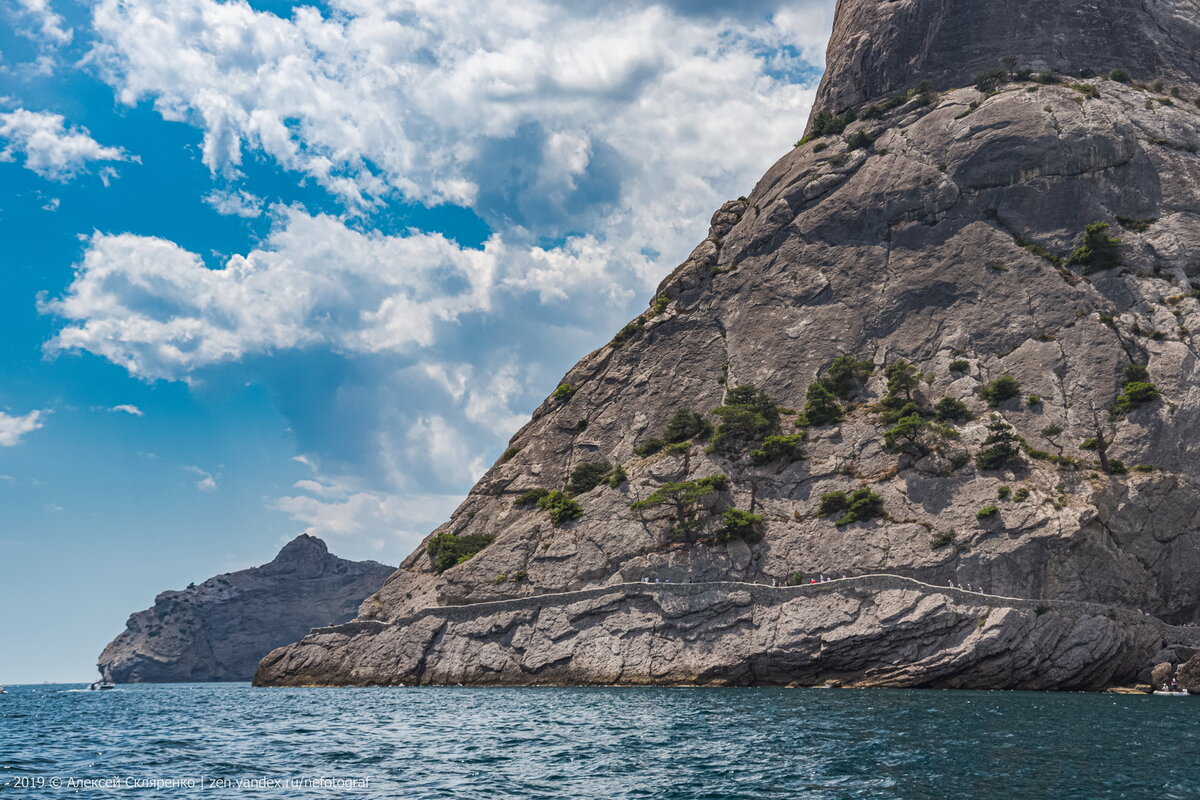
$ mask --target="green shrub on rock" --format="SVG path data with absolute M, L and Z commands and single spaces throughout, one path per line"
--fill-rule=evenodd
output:
M 1067 265 L 1079 265 L 1084 275 L 1119 267 L 1121 262 L 1119 250 L 1122 240 L 1108 235 L 1110 224 L 1102 222 L 1096 222 L 1086 226 L 1084 242 L 1070 257 Z
M 900 359 L 886 367 L 884 373 L 887 380 L 887 392 L 884 402 L 890 407 L 899 406 L 915 400 L 913 393 L 919 385 L 921 376 L 916 366 L 904 359 Z
M 612 339 L 611 344 L 616 348 L 620 347 L 637 336 L 643 331 L 644 321 L 640 317 L 622 328 Z
M 859 359 L 851 355 L 846 355 L 835 358 L 819 381 L 823 387 L 842 400 L 850 400 L 861 388 L 866 381 L 874 372 L 874 366 L 872 362 Z
M 1118 396 L 1113 404 L 1112 413 L 1114 417 L 1124 416 L 1134 409 L 1158 398 L 1161 394 L 1154 383 L 1149 381 L 1149 374 L 1146 366 L 1130 363 L 1124 368 L 1121 381 L 1122 391 Z
M 1114 416 L 1124 416 L 1134 409 L 1152 401 L 1159 397 L 1160 393 L 1155 384 L 1141 381 L 1134 381 L 1125 385 L 1123 390 L 1114 403 L 1113 412 Z
M 874 143 L 876 137 L 866 131 L 860 129 L 845 138 L 848 150 L 851 151 L 868 148 Z
M 607 461 L 598 461 L 579 464 L 572 472 L 566 487 L 568 493 L 572 495 L 580 495 L 592 490 L 606 479 L 612 470 L 612 466 Z
M 1121 383 L 1122 387 L 1135 382 L 1149 382 L 1149 375 L 1146 367 L 1138 364 L 1130 363 L 1125 366 L 1123 370 Z
M 710 450 L 729 454 L 749 444 L 780 433 L 780 418 L 778 409 L 770 397 L 752 385 L 742 385 L 728 392 L 725 404 L 711 412 L 721 420 L 712 436 Z
M 439 533 L 432 536 L 427 545 L 427 553 L 432 557 L 434 569 L 440 573 L 468 560 L 494 541 L 494 536 L 483 534 L 467 534 L 457 536 L 451 533 Z
M 890 111 L 903 105 L 907 102 L 908 98 L 902 95 L 898 95 L 865 107 L 859 115 L 860 119 L 873 119 L 878 118 Z
M 775 462 L 790 464 L 806 458 L 801 445 L 805 437 L 802 433 L 792 435 L 778 435 L 766 437 L 758 448 L 751 451 L 750 455 L 754 464 L 759 465 Z
M 815 382 L 809 385 L 806 394 L 806 402 L 801 422 L 806 425 L 819 426 L 831 425 L 841 422 L 843 418 L 843 410 L 837 399 L 836 395 L 828 389 L 820 382 Z
M 1006 70 L 997 68 L 980 73 L 975 78 L 974 83 L 976 88 L 981 92 L 986 94 L 995 91 L 999 86 L 1008 81 L 1010 75 Z
M 838 490 L 820 494 L 818 512 L 820 516 L 829 516 L 833 514 L 842 512 L 848 507 L 849 501 L 848 495 L 844 491 Z
M 841 134 L 847 126 L 857 119 L 853 110 L 848 110 L 841 117 L 827 110 L 822 110 L 813 117 L 807 135 L 797 144 L 803 144 L 822 137 Z
M 544 497 L 551 492 L 543 488 L 532 488 L 521 493 L 514 501 L 514 506 L 519 507 L 530 508 L 534 506 Z
M 661 451 L 670 444 L 680 444 L 694 439 L 701 440 L 708 438 L 713 430 L 711 423 L 699 414 L 689 409 L 683 408 L 676 411 L 665 429 L 662 437 L 653 438 L 637 446 L 634 451 L 639 457 L 647 457 Z
M 839 490 L 825 493 L 820 496 L 819 511 L 820 516 L 831 516 L 839 513 L 843 515 L 834 523 L 839 527 L 858 521 L 868 521 L 883 515 L 882 498 L 872 492 L 865 486 L 848 493 Z
M 990 407 L 995 408 L 1005 401 L 1020 396 L 1021 391 L 1019 382 L 1010 374 L 1005 374 L 1000 377 L 981 387 L 978 391 L 980 396 Z
M 572 397 L 577 390 L 569 384 L 564 383 L 558 386 L 551 396 L 553 400 L 564 402 Z
M 1003 468 L 1016 460 L 1019 454 L 1019 441 L 1012 429 L 1000 416 L 994 416 L 988 426 L 989 434 L 983 443 L 983 447 L 976 456 L 976 465 L 983 470 L 997 470 Z
M 661 451 L 667 444 L 662 438 L 653 438 L 635 447 L 633 452 L 640 457 L 648 457 Z
M 537 501 L 536 507 L 541 510 L 546 511 L 553 525 L 560 525 L 583 516 L 582 506 L 563 492 L 555 490 L 550 492 Z
M 762 516 L 734 508 L 727 508 L 723 513 L 722 525 L 716 530 L 715 539 L 717 543 L 727 543 L 737 538 L 750 543 L 761 541 L 762 535 L 760 527 L 763 521 Z
M 960 422 L 972 419 L 972 414 L 964 403 L 956 398 L 944 397 L 934 407 L 935 416 L 939 421 L 946 422 Z
M 622 465 L 617 465 L 607 477 L 606 481 L 610 488 L 617 488 L 627 480 L 627 473 L 625 469 Z
M 931 538 L 930 543 L 931 549 L 936 550 L 954 544 L 956 536 L 955 530 L 946 530 L 935 533 Z
M 927 449 L 921 441 L 922 434 L 930 427 L 923 417 L 915 413 L 898 420 L 895 426 L 885 431 L 884 436 L 885 449 L 893 453 L 904 453 L 909 455 L 918 456 L 926 453 Z
M 711 435 L 713 429 L 711 423 L 699 414 L 688 409 L 679 409 L 670 420 L 664 431 L 663 438 L 667 443 L 679 443 L 694 439 L 705 439 Z
M 685 535 L 695 530 L 703 521 L 698 517 L 701 511 L 729 486 L 727 476 L 719 474 L 696 480 L 666 483 L 644 499 L 631 503 L 630 508 L 636 511 L 664 505 L 674 508 L 676 524 L 671 528 L 671 533 L 677 535 Z
M 856 522 L 872 520 L 883 515 L 883 505 L 882 498 L 864 487 L 855 490 L 849 494 L 846 512 L 835 524 L 841 526 Z

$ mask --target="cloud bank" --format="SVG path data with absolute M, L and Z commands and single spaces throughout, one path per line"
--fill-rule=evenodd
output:
M 740 3 L 682 0 L 647 5 L 622 2 L 531 0 L 518 6 L 451 0 L 336 0 L 278 16 L 239 2 L 204 0 L 97 0 L 93 12 L 94 44 L 89 60 L 125 104 L 151 103 L 164 119 L 192 124 L 202 135 L 200 154 L 215 183 L 205 200 L 218 213 L 250 219 L 270 215 L 265 239 L 216 265 L 172 241 L 128 231 L 92 234 L 70 285 L 40 306 L 64 322 L 48 350 L 93 352 L 143 379 L 202 380 L 242 366 L 275 387 L 300 449 L 319 469 L 313 480 L 274 504 L 320 534 L 397 527 L 414 508 L 443 508 L 477 476 L 567 365 L 616 330 L 705 233 L 709 214 L 725 200 L 743 193 L 802 133 L 832 18 L 833 0 Z M 397 230 L 382 220 L 396 206 L 465 208 L 488 229 L 481 243 L 418 227 Z M 337 210 L 318 213 L 255 182 L 250 160 L 322 190 Z M 321 372 L 312 387 L 295 376 Z

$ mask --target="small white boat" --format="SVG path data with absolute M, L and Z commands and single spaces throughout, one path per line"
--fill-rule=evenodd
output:
M 1 685 L 0 688 L 0 694 L 7 694 L 7 692 Z
M 1157 690 L 1152 693 L 1158 696 L 1189 696 L 1189 692 L 1183 691 L 1161 690 Z
M 89 691 L 94 691 L 111 690 L 116 688 L 115 684 L 109 681 L 95 681 L 87 687 Z

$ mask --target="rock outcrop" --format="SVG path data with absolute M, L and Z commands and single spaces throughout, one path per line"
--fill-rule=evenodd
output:
M 179 591 L 167 591 L 157 595 L 153 608 L 130 615 L 126 629 L 104 649 L 97 664 L 102 675 L 119 683 L 231 681 L 250 681 L 261 658 L 272 649 L 300 638 L 312 628 L 351 620 L 362 599 L 377 589 L 395 568 L 372 561 L 353 562 L 331 555 L 321 539 L 302 534 L 285 546 L 270 564 L 221 575 Z
M 571 370 L 449 520 L 363 606 L 350 628 L 320 631 L 264 660 L 259 683 L 550 682 L 781 682 L 821 680 L 888 685 L 1088 687 L 1147 675 L 1160 652 L 1188 644 L 1185 626 L 1200 623 L 1200 358 L 1200 94 L 1195 0 L 1012 2 L 984 7 L 961 0 L 842 0 L 821 97 L 823 124 L 769 170 L 749 196 L 726 204 L 714 216 L 709 236 L 661 286 L 649 310 Z M 613 592 L 601 607 L 514 614 L 479 606 L 451 624 L 423 610 L 642 581 L 787 583 L 817 575 L 887 573 L 1049 603 L 1043 615 L 1013 605 L 987 614 L 940 590 L 749 606 L 730 592 L 679 606 Z M 535 508 L 525 492 L 570 489 L 578 509 L 556 494 Z M 1055 602 L 1094 603 L 1117 616 L 1061 610 Z
M 265 658 L 259 672 L 277 684 L 310 685 L 348 682 L 369 685 L 421 684 L 510 685 L 825 685 L 872 687 L 923 686 L 957 688 L 1100 689 L 1138 669 L 1145 651 L 1165 639 L 1200 642 L 1200 630 L 1172 629 L 1144 615 L 1079 604 L 989 597 L 961 590 L 942 589 L 895 576 L 867 576 L 804 586 L 770 587 L 759 584 L 626 584 L 556 595 L 432 609 L 389 623 L 363 621 L 312 631 L 302 647 L 281 648 Z
M 1151 674 L 1151 686 L 1156 690 L 1170 683 L 1175 676 L 1176 666 L 1169 662 L 1160 662 L 1153 667 Z
M 1038 71 L 1056 70 L 1067 75 L 1089 70 L 1102 74 L 1121 69 L 1141 80 L 1173 79 L 1189 81 L 1200 74 L 1200 3 L 1196 0 L 1024 0 L 986 3 L 975 0 L 839 0 L 837 18 L 831 39 L 827 69 L 819 92 L 818 107 L 838 112 L 914 87 L 919 80 L 927 80 L 938 90 L 970 85 L 977 74 L 1002 66 L 1002 59 Z
M 1178 667 L 1174 672 L 1180 688 L 1192 694 L 1200 694 L 1200 653 L 1196 653 L 1189 659 Z M 1155 684 L 1156 689 L 1162 684 Z

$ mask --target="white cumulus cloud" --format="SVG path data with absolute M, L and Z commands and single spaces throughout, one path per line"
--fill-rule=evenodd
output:
M 19 153 L 23 158 L 25 167 L 43 177 L 55 180 L 66 180 L 87 169 L 88 163 L 96 161 L 130 161 L 136 159 L 120 148 L 101 145 L 82 128 L 68 128 L 62 115 L 46 112 L 34 112 L 23 108 L 0 114 L 0 143 L 4 144 L 0 152 L 0 161 L 13 161 Z
M 66 26 L 64 18 L 53 10 L 48 0 L 16 0 L 16 9 L 19 16 L 36 24 L 36 30 L 30 33 L 36 37 L 40 37 L 54 46 L 67 45 L 73 38 L 73 32 L 71 28 Z
M 20 443 L 22 437 L 26 434 L 44 426 L 43 417 L 50 412 L 43 410 L 35 410 L 23 415 L 11 415 L 0 411 L 0 447 L 13 447 Z
M 143 411 L 135 405 L 129 404 L 121 404 L 108 409 L 112 412 L 117 413 L 123 413 L 139 417 L 143 416 Z
M 245 191 L 246 190 L 214 190 L 204 198 L 205 202 L 215 209 L 219 213 L 225 215 L 234 215 L 244 218 L 254 218 L 260 216 L 263 212 L 263 203 L 261 199 Z
M 194 485 L 196 489 L 205 492 L 212 492 L 217 490 L 218 486 L 216 478 L 209 472 L 197 466 L 185 466 L 184 470 L 198 477 Z
M 41 301 L 42 309 L 71 321 L 48 345 L 49 350 L 83 349 L 101 355 L 140 376 L 178 378 L 197 368 L 263 353 L 318 346 L 345 353 L 369 353 L 400 350 L 432 344 L 436 325 L 489 307 L 501 245 L 493 241 L 481 250 L 464 249 L 436 233 L 394 237 L 354 231 L 335 218 L 289 209 L 260 249 L 230 259 L 221 269 L 208 269 L 200 257 L 167 240 L 128 234 L 94 235 L 63 299 Z
M 277 498 L 270 503 L 272 507 L 305 526 L 305 533 L 322 537 L 351 538 L 370 541 L 373 549 L 400 553 L 412 548 L 426 533 L 444 520 L 462 498 L 456 494 L 416 493 L 390 493 L 365 489 L 357 478 L 343 476 L 327 478 L 319 476 L 319 469 L 311 459 L 305 458 L 304 463 L 314 469 L 314 478 L 297 481 L 294 487 L 298 493 Z

